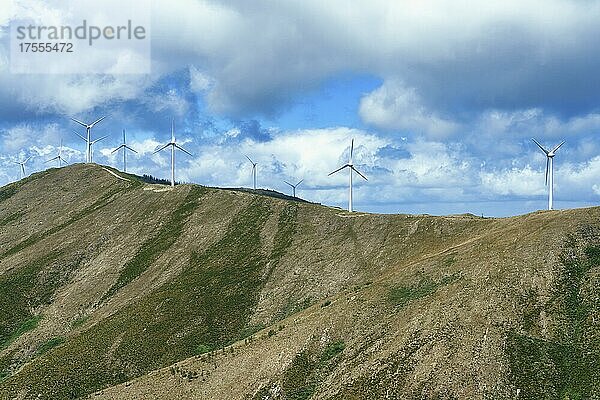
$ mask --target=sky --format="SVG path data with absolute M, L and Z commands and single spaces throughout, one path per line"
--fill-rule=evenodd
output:
M 395 1 L 297 0 L 152 1 L 150 26 L 151 60 L 149 73 L 26 74 L 10 73 L 10 24 L 26 15 L 40 21 L 58 20 L 67 12 L 64 0 L 3 0 L 0 9 L 0 186 L 19 179 L 19 167 L 14 162 L 33 156 L 26 166 L 27 174 L 52 166 L 45 161 L 55 156 L 61 139 L 64 155 L 70 163 L 84 162 L 85 143 L 73 132 L 84 133 L 70 118 L 89 121 L 108 116 L 92 130 L 93 138 L 111 135 L 95 145 L 93 161 L 122 169 L 121 156 L 110 152 L 121 143 L 123 128 L 127 133 L 128 144 L 139 152 L 129 155 L 128 172 L 169 178 L 170 154 L 152 152 L 169 140 L 172 118 L 178 142 L 194 156 L 177 153 L 176 180 L 212 186 L 233 187 L 252 186 L 251 166 L 245 155 L 258 162 L 258 186 L 288 193 L 292 190 L 283 182 L 304 180 L 297 190 L 299 197 L 328 205 L 346 207 L 348 173 L 327 174 L 346 163 L 351 142 L 354 138 L 354 164 L 369 180 L 354 176 L 354 209 L 367 212 L 447 214 L 470 213 L 488 216 L 510 216 L 547 208 L 546 157 L 531 140 L 532 136 L 549 149 L 565 139 L 555 158 L 555 209 L 597 205 L 600 200 L 600 23 L 600 1 L 518 0 L 475 2 L 470 1 L 410 0 Z M 80 1 L 78 12 L 85 16 L 87 1 Z M 85 62 L 97 62 L 92 54 Z

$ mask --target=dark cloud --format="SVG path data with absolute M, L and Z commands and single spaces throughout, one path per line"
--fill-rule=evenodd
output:
M 403 159 L 410 157 L 410 152 L 403 148 L 403 147 L 391 145 L 386 145 L 386 146 L 379 148 L 375 156 L 382 158 Z
M 239 128 L 240 132 L 240 138 L 248 138 L 254 141 L 259 142 L 265 142 L 273 139 L 269 130 L 261 126 L 260 122 L 256 120 L 252 119 L 253 120 L 242 121 L 238 121 L 235 125 Z

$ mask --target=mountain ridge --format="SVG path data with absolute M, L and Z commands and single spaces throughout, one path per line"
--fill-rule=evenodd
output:
M 593 294 L 597 285 L 600 208 L 542 212 L 501 219 L 470 216 L 422 216 L 366 214 L 350 219 L 343 210 L 257 194 L 187 185 L 171 188 L 143 183 L 130 174 L 125 182 L 94 165 L 79 165 L 46 171 L 0 189 L 0 275 L 2 324 L 0 331 L 0 396 L 8 398 L 104 398 L 330 398 L 515 398 L 557 398 L 598 394 L 598 339 L 594 332 L 599 305 Z M 565 366 L 564 348 L 580 355 L 584 363 Z M 542 358 L 550 373 L 528 358 L 532 352 Z

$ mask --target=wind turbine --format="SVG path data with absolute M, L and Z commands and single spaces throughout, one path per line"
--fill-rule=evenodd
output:
M 102 137 L 94 140 L 90 142 L 90 146 L 89 144 L 90 150 L 90 163 L 94 162 L 93 161 L 93 145 L 97 142 L 102 140 L 108 137 L 110 135 L 106 135 Z
M 553 168 L 553 159 L 557 150 L 566 142 L 564 140 L 559 144 L 549 151 L 545 149 L 542 145 L 532 138 L 535 143 L 545 154 L 547 158 L 546 167 L 546 185 L 549 185 L 548 211 L 553 209 L 553 185 L 554 181 Z
M 123 129 L 123 143 L 118 147 L 111 152 L 111 154 L 115 152 L 116 152 L 122 148 L 123 150 L 123 160 L 124 172 L 127 172 L 127 162 L 126 158 L 127 150 L 129 150 L 135 153 L 137 153 L 137 151 L 130 147 L 126 144 L 126 136 L 125 129 Z
M 75 131 L 74 133 L 87 143 L 86 162 L 91 163 L 93 162 L 93 146 L 95 143 L 108 137 L 108 135 L 106 135 L 102 137 L 92 141 L 87 141 L 89 140 L 85 138 Z
M 174 118 L 172 121 L 171 137 L 171 141 L 152 153 L 155 154 L 170 146 L 171 146 L 171 186 L 174 187 L 175 185 L 175 150 L 176 148 L 191 156 L 193 155 L 187 151 L 177 144 L 175 140 L 174 129 Z
M 354 139 L 352 139 L 350 153 L 349 158 L 349 162 L 343 166 L 328 174 L 330 176 L 346 168 L 349 168 L 349 196 L 348 211 L 352 213 L 352 207 L 353 193 L 352 189 L 353 181 L 353 171 L 360 175 L 363 179 L 368 180 L 366 177 L 353 166 L 353 143 Z
M 246 154 L 246 157 L 250 162 L 252 165 L 253 183 L 253 189 L 256 190 L 256 169 L 257 163 L 253 162 Z
M 87 124 L 74 118 L 69 118 L 73 121 L 85 127 L 86 129 L 86 138 L 85 138 L 77 133 L 78 136 L 82 138 L 86 142 L 87 146 L 86 153 L 86 163 L 92 163 L 92 156 L 91 154 L 93 142 L 91 140 L 91 130 L 95 125 L 107 117 L 104 116 L 90 124 Z
M 28 158 L 23 161 L 19 162 L 16 162 L 14 163 L 20 166 L 20 179 L 23 179 L 25 176 L 26 175 L 25 170 L 25 165 L 32 157 L 33 156 L 29 156 Z
M 291 187 L 292 187 L 293 191 L 293 196 L 295 199 L 296 195 L 296 187 L 300 185 L 303 181 L 303 179 L 302 179 L 294 185 L 286 181 L 283 182 L 285 183 Z
M 62 158 L 62 138 L 60 141 L 60 145 L 58 155 L 55 157 L 49 160 L 45 161 L 45 163 L 47 163 L 56 160 L 58 161 L 58 168 L 59 166 L 59 169 L 63 162 L 66 164 L 68 164 L 68 162 Z

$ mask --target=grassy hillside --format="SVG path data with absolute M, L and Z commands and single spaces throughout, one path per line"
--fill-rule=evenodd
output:
M 121 174 L 122 180 L 97 165 L 77 165 L 43 172 L 0 189 L 0 398 L 129 398 L 348 399 L 399 398 L 587 399 L 600 397 L 600 208 L 546 212 L 505 219 L 485 219 L 467 215 L 446 217 L 350 213 L 281 196 L 183 185 L 172 188 L 144 183 L 135 176 Z

